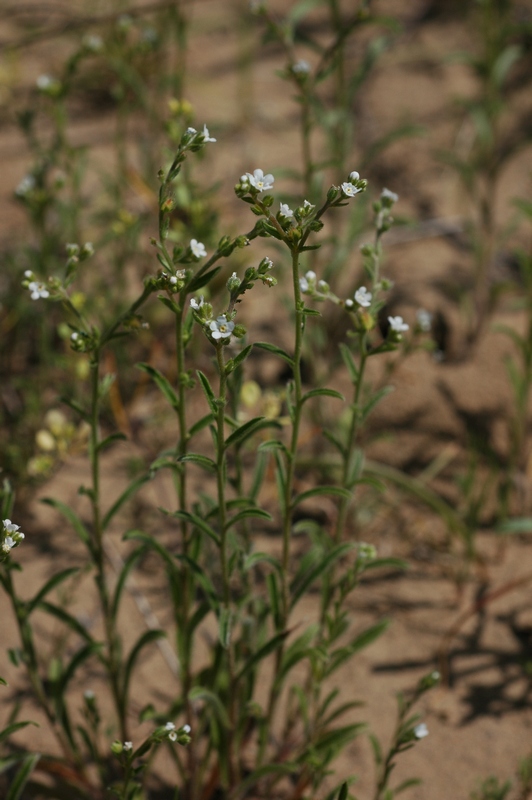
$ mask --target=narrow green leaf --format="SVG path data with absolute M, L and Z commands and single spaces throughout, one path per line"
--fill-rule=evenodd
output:
M 89 643 L 94 643 L 93 638 L 87 629 L 71 614 L 61 607 L 47 601 L 41 600 L 39 604 L 39 609 L 44 611 L 60 620 L 86 641 Z
M 242 442 L 253 434 L 258 428 L 257 426 L 265 419 L 263 415 L 249 420 L 232 432 L 226 440 L 223 447 L 228 448 L 238 443 Z
M 324 388 L 320 388 L 318 389 L 311 390 L 303 395 L 301 402 L 303 403 L 310 399 L 314 397 L 322 396 L 326 396 L 335 398 L 339 399 L 343 401 L 345 400 L 344 396 L 339 392 L 332 389 Z
M 346 454 L 346 449 L 344 445 L 340 442 L 338 438 L 329 431 L 323 429 L 323 436 L 335 446 L 343 457 L 345 458 Z
M 137 368 L 141 370 L 150 376 L 156 385 L 175 411 L 179 411 L 179 399 L 174 389 L 166 377 L 158 370 L 154 367 L 146 363 L 142 362 L 137 364 Z
M 90 424 L 90 415 L 80 404 L 73 400 L 64 396 L 60 396 L 60 402 L 72 409 L 76 413 L 86 422 Z
M 65 580 L 72 575 L 78 572 L 80 568 L 68 568 L 50 578 L 34 597 L 27 605 L 27 613 L 29 615 L 45 596 L 57 586 L 61 584 Z
M 202 531 L 208 536 L 220 547 L 220 538 L 213 528 L 201 517 L 197 514 L 186 511 L 177 511 L 171 513 L 171 516 L 187 521 L 194 525 L 197 528 Z
M 225 728 L 230 728 L 231 724 L 226 710 L 219 697 L 207 688 L 199 686 L 195 686 L 189 693 L 188 697 L 191 703 L 202 701 L 211 707 L 220 724 Z
M 250 353 L 253 348 L 253 343 L 243 348 L 243 350 L 235 356 L 232 360 L 232 368 L 233 370 L 241 366 Z
M 212 278 L 220 271 L 221 267 L 222 266 L 218 266 L 202 274 L 198 274 L 192 278 L 186 288 L 188 293 L 192 293 L 197 291 L 202 288 L 209 283 Z
M 247 555 L 243 561 L 242 570 L 247 571 L 251 569 L 260 563 L 267 563 L 274 567 L 278 571 L 281 569 L 279 560 L 268 554 L 261 552 L 256 552 Z
M 232 527 L 237 524 L 244 519 L 249 518 L 260 518 L 268 520 L 272 520 L 272 516 L 267 512 L 262 509 L 258 508 L 249 508 L 245 509 L 237 514 L 227 522 L 226 526 L 226 530 L 228 530 Z
M 215 462 L 211 459 L 201 454 L 195 453 L 189 453 L 179 458 L 179 462 L 187 462 L 194 463 L 205 470 L 211 473 L 217 473 L 217 466 Z
M 191 438 L 197 433 L 203 429 L 208 425 L 214 421 L 214 417 L 213 413 L 209 413 L 193 424 L 189 430 L 189 438 Z
M 127 701 L 131 676 L 136 662 L 143 648 L 159 639 L 166 637 L 166 632 L 160 629 L 150 629 L 141 635 L 135 644 L 130 653 L 125 666 L 122 690 L 122 694 L 125 706 L 127 707 Z
M 142 545 L 127 556 L 121 569 L 113 597 L 111 615 L 114 620 L 118 613 L 121 597 L 124 589 L 126 585 L 127 579 L 131 571 L 138 561 L 142 554 L 146 552 L 146 546 Z
M 402 570 L 406 570 L 409 569 L 409 563 L 401 559 L 393 558 L 382 558 L 369 561 L 364 567 L 364 571 L 380 568 L 390 568 Z
M 40 501 L 51 506 L 61 513 L 71 524 L 80 539 L 87 547 L 92 554 L 93 552 L 93 548 L 89 532 L 75 512 L 67 505 L 53 498 L 44 498 Z
M 288 631 L 282 631 L 282 632 L 275 634 L 270 640 L 251 656 L 241 669 L 236 678 L 236 681 L 240 680 L 243 676 L 253 669 L 259 662 L 278 649 L 288 635 Z
M 301 597 L 317 578 L 323 574 L 337 561 L 353 549 L 356 545 L 352 543 L 345 543 L 335 547 L 330 551 L 312 568 L 301 578 L 299 577 L 291 583 L 291 608 L 293 608 Z
M 303 315 L 316 317 L 317 316 L 321 317 L 322 316 L 320 312 L 314 309 L 312 309 L 308 307 L 304 307 L 302 310 Z
M 258 451 L 263 452 L 269 451 L 280 450 L 286 455 L 289 454 L 285 444 L 279 440 L 269 440 L 265 442 L 263 442 L 257 447 Z
M 236 790 L 236 797 L 242 798 L 246 796 L 250 789 L 254 786 L 264 777 L 270 775 L 288 775 L 295 774 L 302 769 L 300 765 L 288 762 L 274 764 L 267 764 L 259 767 L 240 781 Z
M 410 778 L 412 779 L 407 779 L 394 788 L 394 797 L 406 790 L 415 786 L 421 785 L 422 781 L 417 778 Z
M 329 486 L 319 486 L 301 493 L 294 498 L 292 505 L 294 508 L 302 502 L 312 497 L 319 496 L 330 495 L 339 496 L 348 499 L 351 497 L 351 492 L 342 487 L 331 485 Z
M 5 800 L 19 800 L 29 778 L 38 762 L 41 757 L 41 753 L 34 753 L 26 756 L 23 760 L 21 766 L 10 785 Z
M 216 398 L 213 390 L 208 379 L 203 372 L 197 369 L 197 374 L 199 379 L 206 398 L 210 409 L 213 415 L 216 416 L 218 411 L 218 408 L 216 402 Z
M 68 664 L 57 685 L 59 695 L 64 703 L 66 689 L 71 679 L 73 678 L 76 671 L 85 661 L 93 655 L 99 654 L 103 646 L 101 643 L 92 642 L 79 649 Z
M 263 342 L 255 343 L 255 347 L 265 350 L 273 354 L 278 356 L 284 360 L 293 368 L 294 364 L 293 358 L 281 348 L 275 345 L 269 343 Z
M 347 369 L 350 377 L 351 382 L 356 385 L 358 381 L 359 371 L 352 354 L 349 348 L 343 342 L 339 346 L 342 358 Z
M 221 608 L 219 618 L 219 639 L 223 648 L 227 650 L 230 645 L 233 625 L 234 619 L 234 615 L 231 609 L 225 606 Z
M 176 315 L 179 314 L 179 307 L 174 301 L 167 297 L 162 295 L 157 295 L 158 299 L 171 311 Z
M 273 620 L 276 627 L 279 627 L 279 623 L 281 618 L 280 609 L 281 609 L 280 592 L 277 576 L 271 571 L 266 577 L 266 581 L 270 603 Z
M 14 733 L 19 730 L 29 725 L 32 725 L 36 727 L 40 727 L 35 722 L 31 721 L 20 721 L 22 722 L 13 723 L 5 728 L 0 732 L 0 742 L 5 740 Z
M 338 800 L 347 800 L 348 796 L 348 786 L 347 782 L 344 782 L 341 786 L 339 791 Z
M 0 685 L 8 686 L 9 685 L 7 681 L 4 678 L 0 677 Z
M 366 404 L 363 409 L 361 415 L 361 420 L 365 421 L 370 414 L 381 400 L 385 398 L 389 394 L 394 391 L 394 386 L 386 386 L 374 394 Z
M 115 515 L 126 501 L 144 484 L 152 478 L 149 473 L 134 479 L 122 493 L 104 516 L 101 523 L 102 530 L 106 529 Z
M 100 441 L 97 447 L 98 452 L 101 452 L 115 442 L 120 441 L 127 441 L 127 437 L 124 433 L 120 432 L 116 432 L 106 437 Z

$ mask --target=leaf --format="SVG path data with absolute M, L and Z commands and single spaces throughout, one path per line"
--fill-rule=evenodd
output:
M 195 686 L 189 693 L 188 698 L 191 703 L 195 703 L 201 700 L 211 707 L 220 724 L 225 728 L 230 728 L 231 726 L 229 718 L 226 710 L 218 696 L 208 689 L 200 686 Z
M 166 377 L 157 369 L 146 363 L 142 362 L 137 364 L 137 368 L 149 375 L 172 407 L 177 412 L 179 409 L 179 399 L 174 389 Z
M 213 413 L 209 413 L 193 424 L 189 430 L 188 435 L 190 439 L 197 433 L 203 429 L 208 425 L 213 422 L 215 418 Z
M 39 605 L 40 610 L 52 615 L 64 623 L 85 640 L 90 643 L 94 643 L 93 638 L 87 629 L 71 614 L 61 607 L 46 601 L 41 601 Z
M 245 360 L 249 355 L 253 347 L 253 343 L 243 348 L 243 350 L 234 357 L 229 363 L 231 363 L 231 371 L 232 371 L 239 367 Z
M 340 442 L 338 438 L 329 431 L 323 429 L 323 436 L 335 446 L 343 457 L 346 458 L 346 449 L 344 445 Z
M 60 396 L 60 402 L 66 405 L 74 411 L 86 422 L 90 424 L 91 419 L 89 414 L 80 404 L 73 400 L 64 396 Z
M 186 288 L 188 293 L 192 293 L 204 287 L 220 270 L 222 266 L 217 266 L 211 270 L 202 274 L 198 274 L 192 278 Z
M 214 416 L 216 416 L 218 411 L 218 407 L 216 403 L 216 398 L 213 390 L 208 379 L 203 372 L 197 369 L 197 374 L 211 411 Z
M 101 452 L 108 447 L 113 443 L 117 441 L 127 441 L 127 437 L 124 433 L 120 432 L 116 432 L 106 437 L 98 443 L 97 452 Z
M 141 635 L 132 649 L 130 653 L 125 666 L 122 690 L 122 694 L 124 705 L 126 708 L 130 681 L 134 666 L 143 648 L 149 644 L 159 639 L 166 637 L 166 632 L 160 629 L 150 629 Z
M 236 681 L 238 681 L 255 666 L 262 660 L 279 648 L 288 635 L 288 631 L 283 631 L 276 634 L 264 645 L 249 658 L 237 675 Z
M 386 386 L 374 394 L 366 404 L 362 410 L 361 415 L 361 421 L 364 422 L 373 410 L 381 400 L 389 394 L 394 391 L 394 387 L 390 386 Z
M 216 543 L 219 548 L 220 545 L 220 537 L 210 525 L 201 517 L 197 514 L 186 511 L 177 511 L 170 513 L 173 517 L 184 520 L 189 522 L 202 531 Z
M 235 525 L 244 519 L 249 518 L 260 518 L 268 520 L 272 520 L 272 516 L 263 509 L 254 507 L 245 509 L 237 514 L 227 522 L 225 529 L 228 530 Z
M 60 501 L 50 498 L 44 498 L 40 501 L 51 506 L 62 514 L 71 524 L 80 539 L 87 547 L 90 553 L 93 554 L 93 547 L 89 532 L 75 512 L 68 506 Z
M 493 64 L 492 75 L 495 82 L 499 87 L 503 84 L 508 73 L 515 62 L 519 60 L 523 53 L 521 46 L 513 44 L 507 47 L 501 52 Z
M 194 463 L 203 469 L 211 473 L 217 473 L 217 466 L 215 462 L 211 459 L 206 456 L 196 453 L 189 453 L 177 459 L 180 462 L 189 462 Z
M 264 777 L 268 775 L 287 775 L 296 774 L 301 769 L 300 765 L 287 762 L 262 765 L 252 772 L 240 781 L 236 790 L 236 797 L 245 797 L 250 789 Z
M 26 756 L 23 760 L 21 766 L 10 785 L 5 800 L 19 800 L 29 778 L 38 762 L 41 757 L 41 753 L 34 753 Z
M 261 552 L 256 552 L 247 555 L 244 559 L 242 567 L 243 572 L 248 571 L 260 563 L 267 563 L 274 567 L 278 571 L 281 569 L 280 564 L 278 560 L 269 554 Z
M 234 615 L 231 609 L 225 606 L 220 609 L 219 624 L 219 639 L 223 648 L 227 650 L 230 645 L 233 625 L 234 619 Z
M 114 593 L 111 610 L 111 617 L 115 620 L 118 613 L 121 596 L 126 585 L 127 579 L 132 569 L 136 564 L 140 557 L 146 550 L 146 546 L 142 545 L 128 555 L 123 564 L 121 569 Z
M 341 393 L 336 391 L 332 389 L 324 388 L 317 389 L 311 390 L 303 395 L 301 399 L 302 404 L 308 400 L 314 397 L 322 396 L 326 396 L 336 398 L 345 401 L 344 397 Z
M 263 342 L 255 343 L 255 347 L 265 350 L 273 354 L 278 356 L 284 360 L 293 368 L 294 364 L 293 358 L 281 348 L 275 345 L 269 343 Z
M 67 666 L 57 683 L 58 697 L 62 698 L 60 703 L 64 703 L 66 689 L 69 683 L 79 666 L 91 656 L 98 653 L 102 650 L 103 645 L 94 641 L 84 646 L 77 651 Z
M 5 728 L 0 732 L 0 742 L 5 740 L 15 732 L 29 725 L 33 725 L 39 727 L 36 722 L 30 721 L 20 721 L 22 722 L 13 723 Z
M 277 450 L 281 450 L 286 455 L 288 455 L 288 451 L 285 444 L 279 440 L 270 440 L 261 443 L 258 448 L 257 448 L 259 452 L 264 452 Z
M 499 524 L 496 529 L 496 533 L 509 534 L 523 534 L 532 533 L 532 518 L 525 518 L 515 518 L 507 520 Z
M 401 559 L 395 558 L 382 558 L 369 561 L 364 567 L 364 571 L 367 571 L 371 569 L 382 568 L 391 568 L 403 570 L 409 569 L 410 567 L 409 563 Z
M 0 685 L 8 686 L 9 685 L 7 681 L 4 678 L 0 677 Z
M 311 316 L 315 317 L 316 316 L 322 316 L 320 312 L 314 309 L 312 309 L 308 307 L 303 307 L 302 310 L 302 314 L 306 316 Z
M 266 580 L 272 615 L 275 626 L 278 628 L 280 623 L 281 617 L 280 608 L 281 610 L 281 603 L 279 587 L 277 576 L 272 572 L 266 576 Z
M 390 619 L 385 619 L 368 628 L 360 634 L 348 645 L 330 653 L 330 657 L 325 674 L 329 676 L 340 666 L 348 660 L 355 654 L 368 646 L 381 636 L 384 631 L 389 627 Z
M 50 578 L 47 582 L 39 591 L 32 600 L 28 602 L 26 607 L 28 616 L 34 609 L 49 592 L 69 577 L 79 571 L 79 568 L 68 568 Z
M 328 570 L 330 566 L 352 550 L 356 546 L 352 543 L 345 543 L 335 547 L 322 558 L 317 565 L 312 568 L 303 577 L 297 576 L 292 583 L 290 589 L 292 594 L 291 601 L 291 608 L 293 608 L 297 602 L 314 581 L 321 575 Z
M 339 346 L 342 358 L 347 369 L 350 377 L 351 382 L 356 385 L 358 381 L 359 371 L 352 354 L 348 347 L 343 342 Z
M 151 479 L 151 475 L 149 473 L 136 478 L 130 483 L 103 517 L 101 524 L 103 531 L 107 528 L 112 519 L 126 501 L 145 483 Z
M 358 723 L 346 726 L 328 732 L 322 735 L 315 744 L 317 752 L 326 751 L 332 748 L 336 752 L 344 747 L 363 731 L 367 727 L 366 723 Z
M 167 297 L 162 295 L 157 295 L 158 299 L 170 310 L 177 316 L 180 312 L 179 307 L 174 301 Z
M 333 485 L 328 485 L 326 486 L 320 486 L 303 492 L 297 495 L 293 500 L 292 507 L 295 507 L 302 502 L 312 497 L 317 496 L 331 495 L 338 496 L 347 499 L 351 499 L 351 492 L 345 488 Z
M 263 416 L 259 416 L 248 421 L 233 431 L 225 441 L 224 446 L 226 448 L 230 447 L 235 444 L 242 442 L 247 438 L 253 435 L 258 428 L 259 425 L 264 421 L 265 417 Z

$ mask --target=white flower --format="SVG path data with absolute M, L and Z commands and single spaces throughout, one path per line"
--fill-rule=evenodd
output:
M 15 541 L 10 536 L 6 537 L 2 545 L 2 549 L 4 553 L 9 553 L 12 548 L 14 547 L 15 543 Z
M 190 248 L 193 254 L 197 258 L 201 258 L 206 256 L 207 254 L 205 247 L 203 243 L 199 242 L 195 239 L 190 240 Z
M 317 286 L 319 291 L 323 292 L 327 292 L 329 290 L 329 286 L 326 281 L 322 280 L 319 280 Z
M 39 89 L 44 91 L 50 88 L 54 81 L 50 76 L 45 74 L 41 74 L 36 80 L 36 84 Z
M 34 301 L 40 298 L 49 298 L 49 292 L 45 285 L 41 282 L 35 281 L 29 282 L 28 288 L 31 293 L 31 297 Z
M 264 268 L 268 270 L 272 269 L 274 265 L 273 266 L 273 262 L 269 257 L 265 257 L 263 261 Z
M 27 270 L 24 272 L 24 276 L 29 279 L 32 279 L 34 276 L 32 271 L 31 270 Z
M 306 278 L 302 276 L 299 280 L 300 292 L 305 293 L 309 291 L 309 284 Z
M 84 698 L 89 701 L 94 699 L 95 698 L 95 694 L 93 690 L 89 689 L 84 691 Z
M 308 281 L 311 282 L 315 281 L 316 279 L 316 274 L 314 271 L 310 270 L 308 270 L 305 276 Z
M 354 305 L 353 300 L 349 299 L 346 299 L 345 302 L 345 307 L 349 309 L 353 307 Z
M 314 205 L 307 200 L 304 200 L 303 207 L 304 208 L 309 210 L 315 207 L 315 205 Z
M 235 325 L 233 321 L 228 321 L 225 315 L 220 315 L 217 319 L 210 322 L 209 325 L 212 338 L 217 340 L 230 337 Z
M 185 724 L 182 728 L 182 729 L 184 733 L 189 734 L 191 731 L 191 727 L 189 724 Z
M 305 59 L 301 59 L 292 65 L 292 71 L 297 74 L 306 74 L 310 73 L 311 68 L 309 63 Z
M 349 175 L 349 179 L 351 182 L 356 181 L 360 180 L 360 176 L 358 172 L 356 171 L 352 171 Z
M 123 747 L 124 751 L 131 751 L 133 748 L 132 742 L 130 741 L 126 741 L 125 743 L 124 741 Z
M 425 723 L 421 723 L 417 725 L 416 725 L 414 729 L 414 732 L 416 739 L 421 739 L 427 736 L 428 736 L 429 732 L 427 727 Z
M 172 276 L 171 278 L 170 276 L 169 282 L 170 284 L 175 285 L 177 284 L 178 280 L 176 276 Z
M 171 731 L 168 735 L 169 740 L 172 741 L 176 741 L 177 739 L 177 734 L 175 731 Z
M 392 330 L 397 333 L 400 333 L 409 330 L 409 325 L 402 320 L 404 319 L 400 316 L 393 317 L 389 316 L 388 321 Z
M 429 332 L 431 329 L 432 317 L 431 313 L 424 309 L 419 309 L 416 314 L 417 322 L 421 331 L 425 332 Z
M 372 298 L 372 294 L 367 291 L 366 287 L 362 286 L 355 292 L 354 297 L 355 301 L 361 306 L 365 307 L 369 307 L 371 303 Z
M 8 519 L 4 519 L 3 522 L 4 532 L 10 534 L 10 533 L 14 533 L 19 530 L 20 526 L 17 525 L 13 523 Z
M 216 138 L 211 137 L 208 129 L 205 123 L 204 125 L 202 134 L 203 138 L 203 142 L 207 143 L 208 142 L 217 142 Z
M 291 210 L 287 204 L 280 203 L 280 215 L 286 218 L 292 218 L 294 213 L 292 209 Z
M 175 724 L 172 722 L 168 722 L 165 724 L 165 728 L 167 731 L 171 731 L 175 730 Z
M 395 193 L 391 191 L 386 188 L 384 188 L 381 193 L 381 199 L 383 200 L 385 199 L 390 201 L 393 203 L 397 202 L 399 198 L 398 194 Z
M 199 311 L 199 310 L 204 304 L 204 296 L 202 295 L 198 298 L 191 298 L 190 303 L 190 305 L 194 310 Z
M 24 197 L 31 191 L 35 188 L 36 182 L 34 176 L 30 174 L 24 176 L 17 186 L 15 190 L 15 194 L 19 197 Z
M 197 130 L 196 129 L 192 127 L 188 127 L 186 131 L 187 134 L 196 134 L 197 132 Z
M 266 191 L 272 188 L 274 182 L 274 178 L 272 174 L 266 174 L 265 176 L 261 169 L 255 169 L 253 174 L 249 173 L 246 173 L 246 177 L 251 185 L 260 192 Z
M 343 192 L 345 196 L 349 197 L 353 197 L 362 190 L 356 187 L 352 183 L 348 182 L 344 182 L 341 187 Z

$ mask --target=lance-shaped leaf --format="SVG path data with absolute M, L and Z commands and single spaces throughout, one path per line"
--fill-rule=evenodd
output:
M 261 424 L 265 418 L 261 416 L 249 420 L 231 433 L 224 443 L 224 447 L 227 448 L 242 442 L 263 426 Z
M 102 530 L 105 530 L 108 526 L 112 519 L 126 501 L 145 483 L 151 479 L 151 475 L 149 473 L 136 478 L 130 483 L 103 517 L 102 522 Z
M 136 662 L 143 648 L 149 644 L 157 640 L 166 636 L 165 631 L 158 629 L 152 629 L 145 632 L 141 635 L 132 649 L 125 665 L 122 692 L 125 705 L 127 700 L 132 672 Z
M 10 784 L 5 800 L 19 800 L 30 776 L 41 757 L 41 753 L 34 753 L 28 755 L 23 758 L 20 768 Z
M 329 658 L 325 674 L 329 676 L 345 662 L 350 659 L 353 655 L 366 647 L 376 640 L 389 626 L 390 620 L 384 619 L 370 627 L 357 636 L 349 645 L 338 649 L 329 654 Z
M 299 576 L 291 583 L 291 607 L 294 607 L 297 602 L 314 581 L 327 571 L 333 564 L 349 552 L 356 546 L 352 543 L 345 543 L 335 547 L 330 551 L 312 568 L 303 576 Z
M 230 728 L 231 724 L 226 710 L 219 697 L 207 688 L 200 686 L 195 686 L 189 693 L 188 697 L 191 703 L 202 701 L 211 708 L 219 723 L 225 728 Z
M 186 511 L 178 511 L 172 512 L 171 516 L 190 522 L 197 528 L 202 531 L 214 541 L 220 547 L 220 537 L 212 527 L 201 517 L 197 514 Z
M 102 452 L 105 449 L 110 446 L 114 443 L 118 441 L 127 441 L 127 437 L 124 433 L 120 432 L 116 432 L 106 437 L 98 443 L 97 450 L 98 452 Z
M 199 273 L 194 276 L 189 283 L 186 288 L 188 293 L 192 293 L 197 291 L 202 288 L 220 271 L 221 267 L 219 265 L 213 269 L 202 274 Z
M 260 518 L 268 520 L 272 520 L 272 516 L 267 512 L 259 508 L 251 507 L 241 511 L 228 521 L 225 529 L 228 530 L 235 525 L 247 518 Z
M 224 606 L 220 609 L 219 620 L 219 639 L 223 648 L 227 650 L 230 645 L 234 618 L 234 614 L 230 608 Z
M 47 594 L 69 577 L 80 570 L 77 568 L 68 568 L 51 577 L 39 591 L 32 600 L 28 602 L 26 608 L 28 616 Z
M 240 679 L 251 670 L 265 658 L 279 648 L 288 635 L 289 631 L 282 631 L 276 634 L 248 659 L 239 672 L 236 677 L 237 682 Z
M 244 559 L 242 566 L 242 570 L 245 572 L 251 569 L 260 563 L 266 563 L 272 566 L 278 571 L 280 571 L 281 567 L 279 560 L 269 554 L 261 552 L 255 552 L 247 555 Z
M 214 417 L 213 413 L 209 413 L 203 417 L 191 426 L 188 433 L 188 437 L 191 438 L 197 433 L 203 429 L 208 425 L 214 421 Z
M 237 368 L 242 365 L 245 360 L 249 355 L 253 347 L 253 343 L 243 348 L 244 349 L 233 358 L 228 361 L 225 366 L 226 373 L 229 374 Z
M 290 762 L 275 764 L 267 764 L 258 768 L 241 780 L 236 788 L 233 796 L 236 798 L 244 798 L 252 787 L 256 785 L 261 779 L 267 776 L 280 776 L 295 774 L 301 770 L 301 766 Z
M 339 392 L 335 390 L 327 388 L 317 388 L 319 389 L 314 389 L 307 392 L 302 396 L 301 401 L 303 403 L 310 399 L 314 397 L 324 396 L 331 397 L 344 401 L 345 399 L 343 395 Z
M 86 641 L 89 643 L 94 643 L 94 639 L 84 625 L 80 622 L 72 615 L 63 608 L 47 601 L 42 600 L 39 604 L 39 609 L 44 611 L 60 620 Z
M 131 571 L 143 553 L 147 550 L 146 546 L 142 545 L 128 555 L 121 569 L 114 593 L 111 611 L 112 618 L 115 619 L 119 608 L 121 598 L 128 578 Z
M 168 380 L 159 370 L 144 362 L 136 364 L 137 368 L 149 375 L 175 411 L 179 411 L 179 400 L 176 392 Z
M 19 730 L 29 725 L 34 725 L 35 727 L 39 727 L 38 724 L 32 721 L 20 721 L 22 722 L 13 723 L 9 725 L 0 732 L 0 742 L 5 740 L 14 733 Z
M 284 360 L 293 368 L 294 364 L 293 358 L 281 348 L 275 345 L 269 343 L 263 342 L 255 343 L 255 347 L 265 350 L 273 354 L 278 356 Z
M 343 342 L 339 345 L 342 358 L 346 367 L 348 371 L 351 382 L 356 385 L 358 381 L 359 371 L 352 354 L 349 348 Z
M 53 498 L 43 498 L 41 502 L 51 506 L 60 512 L 71 524 L 79 538 L 87 547 L 89 551 L 93 554 L 93 547 L 89 532 L 76 513 L 67 505 Z
M 216 401 L 216 397 L 214 392 L 208 379 L 204 373 L 197 369 L 197 374 L 201 384 L 204 393 L 208 403 L 212 414 L 216 416 L 218 411 L 218 407 Z
M 210 458 L 201 454 L 195 453 L 189 453 L 179 458 L 179 462 L 188 462 L 193 463 L 210 473 L 216 473 L 217 469 L 216 463 Z
M 332 495 L 339 496 L 348 499 L 351 497 L 351 492 L 345 488 L 333 485 L 329 485 L 325 486 L 321 486 L 302 492 L 295 497 L 291 506 L 295 507 L 300 503 L 315 496 Z

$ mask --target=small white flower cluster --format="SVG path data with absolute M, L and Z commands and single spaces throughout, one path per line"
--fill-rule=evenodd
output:
M 206 257 L 207 253 L 206 249 L 203 243 L 199 242 L 195 239 L 191 239 L 189 247 L 194 257 L 198 259 Z
M 43 282 L 34 280 L 34 275 L 30 270 L 26 270 L 24 274 L 25 278 L 30 282 L 26 285 L 30 293 L 31 300 L 45 299 L 50 296 L 49 290 Z
M 325 296 L 329 291 L 329 286 L 325 281 L 321 280 L 317 281 L 317 277 L 315 272 L 309 269 L 303 278 L 302 276 L 299 281 L 300 289 L 303 294 L 309 294 L 315 296 Z
M 354 299 L 357 304 L 362 307 L 367 308 L 371 305 L 372 298 L 372 294 L 367 290 L 365 286 L 361 286 L 354 294 Z M 348 309 L 352 309 L 354 306 L 353 300 L 349 298 L 345 301 L 345 307 Z
M 176 741 L 177 739 L 177 734 L 175 730 L 175 724 L 171 722 L 167 722 L 165 726 L 166 731 L 168 731 L 168 739 L 171 741 Z
M 400 316 L 389 316 L 388 320 L 391 330 L 395 333 L 399 334 L 408 330 L 410 326 L 402 320 L 404 319 Z
M 243 189 L 248 190 L 252 189 L 259 193 L 270 190 L 273 187 L 274 179 L 273 175 L 269 173 L 265 175 L 262 169 L 255 169 L 253 173 L 246 173 L 241 176 L 240 182 Z
M 208 325 L 210 332 L 210 336 L 216 341 L 230 337 L 235 327 L 235 323 L 227 319 L 226 315 L 224 314 L 218 316 L 216 320 L 211 320 Z
M 217 142 L 216 138 L 210 136 L 210 133 L 205 123 L 203 129 L 203 130 L 199 135 L 201 139 L 200 143 Z M 196 129 L 192 127 L 188 127 L 186 132 L 187 134 L 196 136 L 198 133 Z
M 26 537 L 20 530 L 20 526 L 16 525 L 9 519 L 4 519 L 2 522 L 2 529 L 3 539 L 1 547 L 2 554 L 9 554 L 11 550 L 19 544 Z
M 361 182 L 359 173 L 356 171 L 352 171 L 349 176 L 349 180 L 341 184 L 341 188 L 343 193 L 345 197 L 349 198 L 353 197 L 364 190 L 366 184 Z
M 429 735 L 429 732 L 426 723 L 420 723 L 414 727 L 415 738 L 419 740 L 420 739 L 424 738 Z
M 304 59 L 300 59 L 292 65 L 292 72 L 298 75 L 308 75 L 311 70 L 310 64 Z

